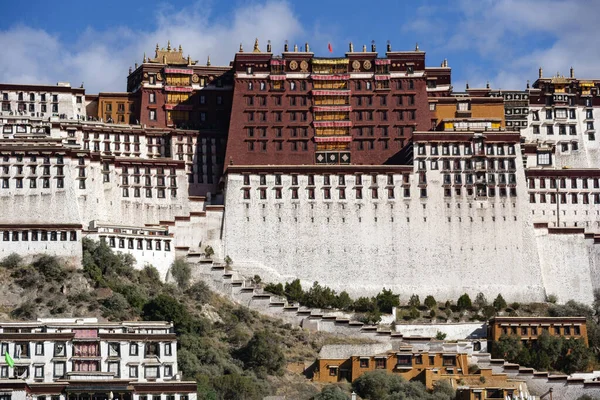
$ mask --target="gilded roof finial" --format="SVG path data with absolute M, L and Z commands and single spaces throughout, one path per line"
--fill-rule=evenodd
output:
M 259 48 L 259 45 L 258 38 L 256 38 L 254 44 L 253 52 L 258 53 L 256 52 L 261 52 Z
M 146 63 L 147 61 L 147 57 L 145 52 L 144 51 L 143 63 Z
M 167 64 L 166 57 L 167 56 L 163 54 L 162 58 L 162 62 L 163 64 Z
M 206 67 L 207 66 L 211 66 L 210 54 L 207 59 Z
M 366 52 L 367 50 L 366 45 L 363 45 L 362 50 L 362 52 Z
M 419 46 L 417 41 L 415 48 L 415 51 L 419 51 Z
M 294 52 L 298 52 L 298 46 L 296 43 L 294 46 Z
M 171 49 L 171 44 L 169 39 L 167 49 L 169 51 L 171 51 L 172 47 Z
M 543 76 L 543 71 L 542 67 L 539 67 L 539 78 L 541 79 Z
M 351 41 L 349 44 L 349 52 L 352 52 L 350 53 L 354 52 L 354 49 L 353 44 Z
M 182 54 L 182 45 L 180 44 L 178 49 L 180 54 L 181 52 Z
M 243 44 L 241 43 L 240 42 L 239 51 L 241 54 L 244 50 L 243 49 Z
M 187 60 L 188 66 L 191 66 L 192 64 L 191 58 L 189 54 L 188 53 Z

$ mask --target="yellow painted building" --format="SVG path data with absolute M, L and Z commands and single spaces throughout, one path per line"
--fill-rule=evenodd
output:
M 333 383 L 341 381 L 353 381 L 366 372 L 378 370 L 383 370 L 401 376 L 406 380 L 419 379 L 425 383 L 424 371 L 432 370 L 437 373 L 461 375 L 467 373 L 468 367 L 467 354 L 428 352 L 416 352 L 410 350 L 390 351 L 374 355 L 353 355 L 347 358 L 338 359 L 334 358 L 321 358 L 317 360 L 317 367 L 312 380 L 324 383 Z
M 432 125 L 432 129 L 437 130 L 462 130 L 477 127 L 478 123 L 482 129 L 497 130 L 505 128 L 505 116 L 504 99 L 501 97 L 487 97 L 489 89 L 474 89 L 468 91 L 464 94 L 457 94 L 453 96 L 446 97 L 430 98 L 430 108 L 433 112 L 435 121 Z

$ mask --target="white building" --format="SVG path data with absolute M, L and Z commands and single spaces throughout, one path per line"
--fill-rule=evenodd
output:
M 68 400 L 148 400 L 149 396 L 154 400 L 196 400 L 196 382 L 182 381 L 177 366 L 177 343 L 172 323 L 162 322 L 123 322 L 119 323 L 99 322 L 94 318 L 39 319 L 34 322 L 0 322 L 0 390 L 6 400 L 24 400 L 34 397 L 38 399 Z M 4 360 L 7 351 L 14 360 L 14 367 L 9 367 Z

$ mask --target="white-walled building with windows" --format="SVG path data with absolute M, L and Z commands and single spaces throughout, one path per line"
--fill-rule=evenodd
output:
M 177 342 L 172 323 L 164 322 L 100 322 L 95 318 L 65 318 L 61 319 L 39 319 L 33 322 L 0 322 L 0 390 L 6 400 L 24 400 L 34 398 L 42 400 L 196 400 L 196 382 L 182 381 L 177 366 Z M 11 354 L 15 366 L 11 367 L 5 362 L 5 353 Z

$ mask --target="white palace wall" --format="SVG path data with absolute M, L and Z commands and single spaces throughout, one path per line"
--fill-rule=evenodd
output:
M 257 273 L 266 281 L 285 281 L 299 277 L 304 285 L 311 285 L 315 281 L 339 291 L 346 290 L 353 296 L 374 295 L 384 287 L 395 290 L 405 301 L 413 292 L 423 297 L 430 294 L 443 299 L 456 298 L 466 292 L 473 296 L 482 291 L 489 297 L 502 293 L 505 298 L 517 301 L 543 300 L 545 294 L 533 230 L 526 204 L 524 178 L 519 176 L 516 197 L 496 198 L 480 201 L 466 198 L 444 197 L 441 185 L 436 185 L 435 176 L 438 171 L 430 171 L 432 177 L 428 179 L 428 197 L 423 199 L 418 196 L 419 190 L 415 177 L 411 174 L 410 197 L 404 199 L 400 174 L 394 174 L 395 199 L 388 199 L 384 190 L 386 175 L 378 175 L 379 199 L 370 199 L 370 191 L 364 194 L 364 199 L 355 199 L 353 191 L 355 175 L 346 175 L 347 199 L 338 199 L 336 190 L 332 190 L 332 200 L 325 200 L 320 192 L 324 176 L 315 174 L 316 200 L 306 199 L 307 175 L 298 175 L 300 192 L 298 201 L 290 198 L 291 175 L 282 175 L 283 199 L 275 199 L 273 191 L 274 175 L 267 175 L 268 199 L 262 200 L 258 196 L 259 175 L 250 175 L 251 196 L 246 201 L 243 197 L 243 175 L 228 174 L 224 229 L 224 252 L 251 274 Z M 370 175 L 363 175 L 364 188 L 369 187 Z

